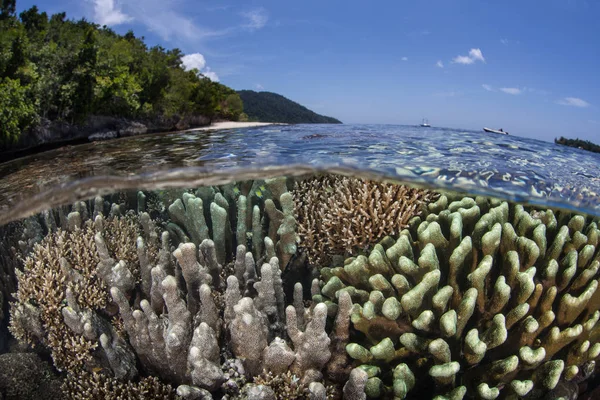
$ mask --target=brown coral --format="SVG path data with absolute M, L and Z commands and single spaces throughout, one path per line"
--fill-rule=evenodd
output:
M 329 262 L 332 255 L 352 255 L 369 248 L 386 235 L 394 235 L 407 226 L 410 219 L 420 214 L 424 206 L 437 197 L 435 193 L 421 189 L 410 188 L 406 186 L 333 175 L 325 175 L 296 182 L 293 192 L 301 246 L 308 250 L 310 262 L 318 264 Z
M 146 377 L 137 382 L 120 382 L 115 379 L 102 374 L 94 373 L 80 372 L 76 375 L 69 375 L 63 385 L 62 389 L 67 399 L 74 400 L 103 399 L 110 400 L 128 400 L 159 399 L 170 400 L 179 398 L 170 385 L 162 383 L 157 377 Z
M 12 305 L 10 329 L 15 337 L 32 345 L 42 343 L 50 348 L 56 367 L 60 369 L 72 370 L 77 368 L 90 357 L 90 351 L 97 347 L 97 343 L 76 334 L 66 326 L 61 311 L 66 302 L 67 288 L 73 293 L 79 306 L 86 309 L 103 310 L 107 305 L 108 291 L 104 282 L 98 274 L 97 265 L 100 260 L 94 239 L 96 232 L 92 222 L 89 220 L 71 231 L 58 230 L 44 238 L 34 249 L 30 256 L 25 259 L 23 272 L 17 271 L 19 285 L 15 296 L 16 300 Z M 104 235 L 110 238 L 109 247 L 122 252 L 126 250 L 136 254 L 135 243 L 126 235 L 132 235 L 135 239 L 139 232 L 135 223 L 122 217 L 114 217 L 104 222 Z

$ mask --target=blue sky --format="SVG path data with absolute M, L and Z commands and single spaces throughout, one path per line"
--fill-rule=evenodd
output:
M 551 141 L 556 135 L 600 141 L 600 0 L 527 0 L 487 1 L 431 0 L 408 1 L 268 0 L 224 1 L 161 0 L 17 0 L 18 12 L 35 5 L 50 13 L 65 11 L 70 18 L 85 18 L 111 27 L 121 34 L 131 29 L 139 36 L 144 36 L 148 45 L 159 44 L 167 48 L 179 47 L 187 56 L 186 63 L 201 68 L 206 75 L 236 89 L 251 89 L 277 92 L 320 113 L 336 117 L 347 123 L 384 123 L 417 124 L 426 116 L 432 125 L 479 130 L 484 126 L 504 129 L 515 135 Z

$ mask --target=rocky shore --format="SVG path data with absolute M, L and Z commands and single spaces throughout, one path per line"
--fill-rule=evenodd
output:
M 84 123 L 80 124 L 69 123 L 64 121 L 56 121 L 42 120 L 38 126 L 21 136 L 20 140 L 15 145 L 8 149 L 0 149 L 0 162 L 8 161 L 17 158 L 65 146 L 86 143 L 92 141 L 113 139 L 151 133 L 186 130 L 192 128 L 209 126 L 212 122 L 208 117 L 200 116 L 145 119 L 132 120 L 123 118 L 100 116 L 91 116 Z

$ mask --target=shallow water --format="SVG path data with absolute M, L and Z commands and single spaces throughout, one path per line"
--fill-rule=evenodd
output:
M 600 155 L 551 143 L 509 136 L 448 129 L 382 125 L 293 125 L 206 132 L 196 131 L 140 136 L 65 148 L 0 164 L 0 225 L 61 204 L 67 204 L 119 189 L 147 189 L 195 186 L 268 176 L 297 174 L 299 170 L 330 170 L 368 177 L 381 177 L 433 187 L 445 187 L 473 194 L 484 194 L 526 203 L 574 209 L 600 216 Z
M 24 398 L 113 398 L 118 395 L 136 398 L 222 398 L 226 399 L 259 398 L 295 398 L 354 399 L 351 393 L 366 393 L 368 398 L 447 399 L 594 399 L 600 391 L 600 211 L 600 156 L 544 142 L 455 130 L 394 126 L 324 126 L 282 126 L 224 131 L 152 135 L 66 148 L 0 165 L 0 393 L 5 395 L 20 385 L 30 391 Z M 21 377 L 10 386 L 2 371 Z

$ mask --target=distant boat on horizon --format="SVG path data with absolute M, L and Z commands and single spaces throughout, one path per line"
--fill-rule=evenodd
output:
M 425 118 L 423 118 L 422 123 L 419 125 L 422 127 L 431 127 L 431 125 L 429 124 L 427 119 Z
M 509 135 L 509 133 L 504 131 L 503 130 L 502 128 L 498 130 L 493 129 L 485 127 L 482 129 L 486 132 L 500 134 Z

